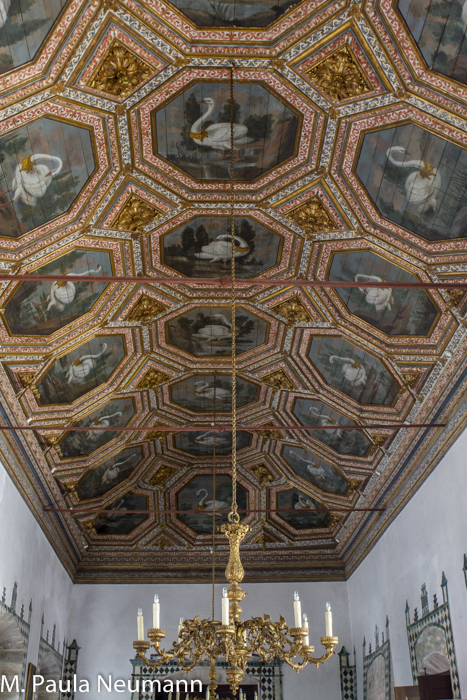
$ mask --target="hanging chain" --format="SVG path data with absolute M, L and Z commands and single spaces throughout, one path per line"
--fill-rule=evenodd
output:
M 214 430 L 213 449 L 213 495 L 212 499 L 213 503 L 212 514 L 212 620 L 215 621 L 215 543 L 216 521 L 216 513 L 215 509 L 216 499 L 216 430 Z M 213 410 L 213 414 L 214 426 L 216 426 L 216 389 L 215 391 L 217 375 L 215 371 L 214 373 L 214 387 Z
M 229 522 L 237 524 L 240 520 L 237 510 L 237 491 L 236 436 L 237 415 L 236 404 L 236 307 L 235 284 L 235 227 L 234 206 L 235 202 L 234 197 L 234 116 L 234 70 L 235 66 L 233 62 L 230 67 L 230 202 L 231 224 L 231 298 L 232 364 L 232 508 L 228 518 Z

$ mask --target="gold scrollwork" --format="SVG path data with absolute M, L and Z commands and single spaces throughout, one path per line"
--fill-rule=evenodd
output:
M 121 98 L 125 98 L 143 82 L 148 79 L 153 71 L 150 66 L 139 57 L 129 50 L 118 41 L 114 41 L 106 55 L 105 55 L 96 72 L 89 81 L 89 86 L 104 93 Z
M 156 221 L 161 217 L 161 212 L 136 195 L 132 194 L 126 202 L 119 213 L 112 222 L 112 226 L 120 231 L 127 231 L 137 233 L 144 233 L 144 228 L 151 223 Z
M 287 218 L 305 231 L 308 237 L 321 233 L 328 233 L 336 229 L 336 225 L 320 198 L 316 195 L 294 208 L 285 213 L 286 218 Z

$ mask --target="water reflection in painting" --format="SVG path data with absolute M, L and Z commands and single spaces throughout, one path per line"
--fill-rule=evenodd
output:
M 257 0 L 253 3 L 246 0 L 171 0 L 173 4 L 190 20 L 199 27 L 221 26 L 226 27 L 266 27 L 280 17 L 285 11 L 299 2 L 299 0 Z
M 216 277 L 229 272 L 232 253 L 231 246 L 230 219 L 223 217 L 198 217 L 163 237 L 162 250 L 162 260 L 165 265 L 188 277 Z M 234 258 L 236 265 L 236 276 L 243 278 L 250 278 L 277 264 L 282 246 L 282 238 L 252 219 L 243 218 L 237 221 Z
M 113 456 L 94 468 L 83 477 L 80 481 L 76 488 L 76 492 L 80 500 L 86 500 L 101 497 L 128 478 L 133 471 L 143 458 L 143 452 L 141 446 L 135 446 L 124 450 Z
M 286 445 L 283 449 L 282 456 L 295 473 L 322 491 L 340 495 L 345 495 L 348 489 L 348 485 L 345 479 L 341 475 L 333 466 L 314 455 L 306 449 L 298 448 L 294 446 Z
M 64 213 L 71 206 L 95 168 L 95 164 L 90 133 L 88 129 L 44 117 L 29 125 L 0 137 L 0 230 L 2 236 L 14 237 L 19 236 L 43 224 Z
M 145 497 L 133 494 L 126 494 L 116 500 L 106 508 L 106 512 L 101 514 L 95 521 L 93 526 L 98 534 L 123 535 L 129 533 L 148 517 L 147 513 L 131 512 L 135 511 L 148 510 L 147 500 Z M 120 511 L 130 511 L 128 512 L 118 512 Z
M 61 357 L 57 359 L 37 385 L 42 405 L 71 403 L 78 398 L 105 382 L 125 355 L 125 350 L 123 338 L 117 334 L 112 336 L 98 336 Z
M 47 2 L 40 2 L 32 0 L 0 0 L 0 74 L 28 62 L 34 57 L 65 3 L 65 0 L 47 0 Z
M 425 336 L 429 334 L 439 312 L 425 290 L 401 288 L 365 287 L 366 282 L 403 282 L 416 283 L 420 281 L 413 275 L 368 250 L 338 253 L 333 256 L 329 279 L 333 281 L 352 281 L 361 282 L 362 286 L 358 288 L 336 288 L 336 291 L 351 313 L 389 335 Z
M 199 180 L 226 180 L 230 178 L 230 100 L 228 83 L 215 83 L 199 82 L 188 88 L 165 106 L 153 112 L 157 154 L 166 159 L 193 177 Z M 257 83 L 235 84 L 234 99 L 234 130 L 233 139 L 234 161 L 234 179 L 242 181 L 251 181 L 294 155 L 299 121 L 297 115 L 274 95 Z
M 208 356 L 231 357 L 232 351 L 231 311 L 225 307 L 210 307 L 191 311 L 167 322 L 168 342 L 178 348 L 196 356 Z M 268 325 L 264 321 L 239 308 L 236 314 L 236 354 L 239 355 L 263 344 L 267 338 Z
M 209 431 L 198 431 L 182 432 L 175 435 L 174 440 L 175 447 L 196 456 L 213 455 L 215 446 L 217 455 L 230 455 L 232 451 L 232 432 L 216 433 Z M 237 431 L 236 438 L 236 445 L 237 451 L 249 446 L 251 441 L 251 434 L 243 431 Z
M 328 512 L 323 509 L 323 506 L 310 496 L 297 489 L 284 491 L 277 494 L 277 510 L 282 511 L 277 514 L 296 529 L 323 528 L 328 527 L 330 520 L 330 516 Z
M 98 279 L 100 275 L 112 276 L 112 268 L 110 254 L 105 251 L 77 249 L 35 270 L 34 274 L 53 275 L 68 275 L 70 281 L 38 282 L 22 282 L 7 303 L 5 310 L 5 317 L 10 333 L 14 335 L 48 335 L 58 330 L 89 311 L 106 288 L 107 283 L 99 283 Z
M 467 21 L 467 8 L 464 0 L 445 0 L 441 2 L 432 0 L 399 0 L 397 6 L 409 28 L 428 67 L 433 70 L 463 83 L 467 83 L 467 43 L 466 39 Z
M 213 500 L 213 484 L 212 475 L 196 477 L 177 494 L 177 510 L 182 511 L 195 511 L 197 512 L 178 515 L 179 519 L 198 533 L 212 533 L 213 521 L 213 510 L 229 511 L 232 503 L 232 482 L 230 477 L 225 475 L 216 475 L 216 491 L 215 500 Z M 241 485 L 237 485 L 237 502 L 239 510 L 247 509 L 247 494 Z M 228 512 L 216 513 L 216 522 L 218 526 L 228 522 Z M 241 518 L 245 517 L 245 513 L 240 513 Z
M 343 454 L 364 457 L 367 453 L 371 444 L 369 440 L 361 430 L 347 430 L 338 427 L 352 425 L 355 421 L 343 415 L 320 401 L 298 398 L 293 406 L 293 412 L 302 425 L 315 426 L 336 426 L 336 429 L 313 430 L 308 433 L 310 437 L 323 443 L 339 453 Z
M 380 360 L 341 337 L 332 336 L 328 337 L 313 337 L 308 356 L 328 384 L 342 392 L 356 401 L 363 404 L 383 405 L 390 406 L 394 401 L 400 387 L 393 379 Z
M 383 216 L 429 241 L 467 237 L 467 150 L 460 147 L 414 124 L 409 123 L 365 135 L 359 157 L 356 172 Z
M 215 406 L 217 411 L 230 411 L 232 407 L 232 381 L 230 375 L 196 375 L 171 386 L 171 397 L 173 402 L 193 411 L 212 412 Z M 237 377 L 236 393 L 237 399 L 236 404 L 238 409 L 256 400 L 258 395 L 258 386 Z
M 122 398 L 108 402 L 76 423 L 77 427 L 124 427 L 136 411 L 132 398 Z M 103 430 L 95 431 L 69 431 L 60 443 L 60 448 L 64 458 L 75 458 L 88 455 L 119 436 L 117 432 Z

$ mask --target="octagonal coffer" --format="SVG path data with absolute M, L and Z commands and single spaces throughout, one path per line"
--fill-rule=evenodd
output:
M 296 529 L 324 528 L 328 527 L 331 518 L 329 513 L 325 511 L 320 503 L 308 495 L 296 488 L 295 489 L 279 492 L 276 497 L 278 515 L 290 525 Z
M 171 395 L 172 401 L 192 411 L 207 412 L 219 411 L 224 412 L 232 410 L 232 379 L 230 375 L 222 374 L 215 376 L 211 374 L 207 375 L 197 375 L 173 384 L 171 388 Z M 259 392 L 259 387 L 241 378 L 237 378 L 236 389 L 236 406 L 240 408 L 257 400 Z
M 37 384 L 41 405 L 66 404 L 71 403 L 104 383 L 116 368 L 125 355 L 125 343 L 123 337 L 119 335 L 110 335 L 106 336 L 98 336 L 78 347 L 56 360 Z
M 76 488 L 76 493 L 80 501 L 98 498 L 103 496 L 127 479 L 141 462 L 143 459 L 143 450 L 141 446 L 132 446 L 114 455 L 89 471 L 81 478 Z
M 214 454 L 214 446 L 216 451 L 216 455 L 230 455 L 232 452 L 232 431 L 216 433 L 209 431 L 193 431 L 177 433 L 174 438 L 174 443 L 175 447 L 194 456 L 200 457 Z M 251 442 L 252 437 L 250 433 L 243 431 L 237 431 L 236 436 L 236 447 L 237 451 L 249 447 Z
M 188 277 L 217 277 L 221 274 L 229 274 L 231 255 L 231 244 L 230 219 L 226 217 L 202 216 L 194 218 L 161 238 L 161 252 L 162 262 L 168 267 Z M 276 265 L 280 260 L 283 242 L 282 237 L 250 217 L 245 217 L 236 221 L 235 259 L 236 265 L 236 276 L 240 278 L 251 278 Z
M 135 494 L 128 493 L 123 496 L 118 498 L 105 509 L 106 512 L 101 514 L 94 522 L 93 527 L 98 535 L 124 535 L 128 534 L 144 521 L 148 518 L 148 514 L 139 512 L 132 513 L 131 511 L 143 511 L 148 509 L 148 502 L 146 497 Z
M 399 0 L 397 6 L 408 27 L 411 34 L 429 68 L 467 85 L 467 48 L 465 40 L 465 35 L 467 22 L 465 15 L 465 2 L 454 0 L 435 3 L 424 0 Z
M 201 307 L 187 312 L 167 322 L 167 337 L 169 344 L 197 357 L 232 357 L 232 338 L 231 311 L 225 307 Z M 236 354 L 240 355 L 265 343 L 267 338 L 270 325 L 263 320 L 239 307 L 236 314 Z
M 356 166 L 356 172 L 373 202 L 383 217 L 429 241 L 467 237 L 467 150 L 413 123 L 407 123 L 365 134 Z
M 363 431 L 355 430 L 340 429 L 339 426 L 346 426 L 354 424 L 355 420 L 347 417 L 318 400 L 313 400 L 302 398 L 297 398 L 293 407 L 294 414 L 302 425 L 311 426 L 335 426 L 335 430 L 326 429 L 309 431 L 308 435 L 331 448 L 340 454 L 364 457 L 372 444 L 366 436 Z
M 10 132 L 0 137 L 0 210 L 1 236 L 16 237 L 44 224 L 65 213 L 73 203 L 94 171 L 96 166 L 91 135 L 89 129 L 46 117 L 42 117 L 29 125 Z
M 215 504 L 215 510 L 230 510 L 232 502 L 232 482 L 230 477 L 226 475 L 217 475 L 215 499 L 213 499 L 213 480 L 211 475 L 198 475 L 177 493 L 177 511 L 196 511 L 185 514 L 178 514 L 178 518 L 197 533 L 206 534 L 212 533 L 213 521 L 212 512 Z M 248 501 L 247 493 L 241 485 L 237 484 L 237 502 L 239 510 L 246 510 Z M 217 526 L 228 522 L 228 513 L 216 513 L 216 522 Z M 241 518 L 245 518 L 245 513 L 240 513 Z
M 322 491 L 328 493 L 339 495 L 345 495 L 348 490 L 348 483 L 337 470 L 331 464 L 316 456 L 307 450 L 296 446 L 284 445 L 282 452 L 282 457 L 296 475 L 300 477 Z
M 262 0 L 253 4 L 248 2 L 236 2 L 232 0 L 227 0 L 221 3 L 204 0 L 172 0 L 173 5 L 198 27 L 240 27 L 265 28 L 280 17 L 291 7 L 297 4 L 300 0 Z
M 211 82 L 197 82 L 188 87 L 165 105 L 152 112 L 154 152 L 197 180 L 230 180 L 230 100 L 228 82 Z M 299 131 L 299 117 L 292 108 L 260 83 L 237 83 L 234 87 L 234 177 L 236 181 L 252 181 L 295 155 Z
M 429 336 L 438 315 L 438 310 L 425 290 L 401 288 L 378 288 L 364 287 L 367 282 L 415 283 L 419 282 L 417 277 L 368 250 L 334 253 L 328 278 L 332 281 L 352 281 L 361 282 L 362 288 L 336 288 L 337 293 L 352 314 L 388 335 L 407 336 Z
M 308 354 L 309 358 L 328 384 L 358 402 L 365 405 L 377 405 L 392 406 L 397 395 L 399 387 L 381 361 L 361 348 L 356 346 L 339 336 L 316 336 L 312 340 Z
M 100 275 L 113 276 L 112 262 L 110 253 L 104 250 L 84 249 L 76 249 L 35 270 L 33 274 L 46 275 L 69 275 L 69 281 L 54 281 L 22 282 L 15 290 L 6 303 L 4 316 L 7 329 L 11 335 L 26 336 L 48 336 L 85 314 L 91 309 L 109 284 L 98 281 Z

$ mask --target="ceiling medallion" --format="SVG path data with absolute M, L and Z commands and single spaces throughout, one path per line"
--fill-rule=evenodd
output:
M 367 454 L 367 456 L 373 456 L 383 444 L 387 441 L 389 435 L 376 434 L 371 436 L 372 444 L 371 444 Z
M 150 77 L 152 71 L 150 66 L 133 53 L 131 52 L 118 41 L 114 41 L 109 50 L 102 60 L 95 73 L 88 82 L 88 86 L 94 89 L 119 98 L 125 98 L 143 82 Z
M 175 474 L 177 470 L 173 467 L 166 465 L 162 465 L 149 481 L 155 487 L 160 488 L 164 488 L 168 480 Z M 164 435 L 164 433 L 161 434 Z
M 249 467 L 249 471 L 254 475 L 257 480 L 259 485 L 261 488 L 275 480 L 274 477 L 270 471 L 266 468 L 264 464 L 257 464 Z
M 308 323 L 312 321 L 311 315 L 304 305 L 299 296 L 294 296 L 272 307 L 273 311 L 287 320 L 288 325 L 293 325 L 299 322 Z
M 414 372 L 401 372 L 401 376 L 403 379 L 406 387 L 412 389 L 413 389 L 416 384 L 418 380 L 420 375 L 418 373 Z
M 151 390 L 165 383 L 171 379 L 171 376 L 161 371 L 151 367 L 137 384 L 137 389 L 142 390 L 147 389 Z
M 143 233 L 146 226 L 158 220 L 161 216 L 161 212 L 136 195 L 132 194 L 126 202 L 122 209 L 112 222 L 112 227 L 120 231 L 126 231 L 138 233 Z
M 305 72 L 312 83 L 323 91 L 332 100 L 337 102 L 352 98 L 373 91 L 366 79 L 365 75 L 351 49 L 347 45 L 343 45 Z
M 316 195 L 300 205 L 285 213 L 286 218 L 302 228 L 308 236 L 321 233 L 328 233 L 336 229 L 336 225 L 323 204 L 320 198 Z
M 20 384 L 23 389 L 31 389 L 35 397 L 38 398 L 39 394 L 34 384 L 35 374 L 34 372 L 17 372 L 16 376 Z
M 266 440 L 270 439 L 281 440 L 283 439 L 283 435 L 282 432 L 276 429 L 273 429 L 273 425 L 265 422 L 264 426 L 268 428 L 270 424 L 272 429 L 268 430 L 264 430 L 258 431 L 260 436 L 261 436 Z
M 459 306 L 465 295 L 465 289 L 451 289 L 446 291 L 449 298 L 448 306 L 451 308 L 454 308 Z
M 261 382 L 266 385 L 271 386 L 274 392 L 281 390 L 292 390 L 296 388 L 296 387 L 286 374 L 283 369 L 279 369 L 261 377 Z
M 143 294 L 139 299 L 137 303 L 126 317 L 126 321 L 132 321 L 146 325 L 150 324 L 154 319 L 169 308 L 161 302 L 152 298 L 145 294 Z
M 63 456 L 62 452 L 60 448 L 59 444 L 58 444 L 61 438 L 60 433 L 55 434 L 50 434 L 42 436 L 49 449 L 54 449 L 59 457 L 62 458 Z

